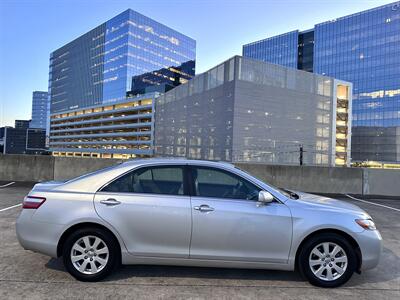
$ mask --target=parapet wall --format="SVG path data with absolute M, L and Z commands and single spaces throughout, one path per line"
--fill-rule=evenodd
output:
M 284 187 L 300 191 L 319 193 L 351 194 L 366 195 L 399 196 L 400 201 L 400 170 L 353 168 L 343 168 L 308 166 L 293 166 L 238 163 L 238 167 L 266 182 L 279 187 Z M 0 181 L 32 181 L 65 180 L 121 162 L 121 160 L 111 159 L 55 157 L 49 156 L 19 155 L 0 155 Z

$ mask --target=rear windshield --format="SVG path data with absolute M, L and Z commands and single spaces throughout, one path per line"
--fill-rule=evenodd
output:
M 108 170 L 110 170 L 121 164 L 122 163 L 117 163 L 117 164 L 110 166 L 105 167 L 89 173 L 73 178 L 65 182 L 68 183 L 69 183 L 82 179 L 104 172 Z

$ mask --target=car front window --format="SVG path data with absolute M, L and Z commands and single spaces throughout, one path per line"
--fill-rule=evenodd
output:
M 195 196 L 231 199 L 256 200 L 258 199 L 258 194 L 261 189 L 257 187 L 253 184 L 236 175 L 222 170 L 206 167 L 192 167 L 192 174 L 194 185 Z
M 293 192 L 287 190 L 282 188 L 277 187 L 268 183 L 268 184 L 264 182 L 264 181 L 245 171 L 235 166 L 235 168 L 248 175 L 268 185 L 271 189 L 275 191 L 276 193 L 281 194 L 288 198 L 294 199 L 298 199 L 299 198 L 298 195 Z M 294 196 L 295 195 L 297 196 Z

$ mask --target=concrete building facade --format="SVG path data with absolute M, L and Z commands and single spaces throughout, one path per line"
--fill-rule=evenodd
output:
M 313 29 L 302 31 L 295 30 L 290 32 L 250 43 L 243 46 L 243 56 L 333 77 L 353 83 L 353 103 L 352 116 L 353 120 L 352 157 L 355 162 L 375 161 L 400 165 L 400 57 L 400 2 L 394 2 L 389 4 L 314 25 Z
M 299 164 L 301 160 L 308 165 L 346 166 L 350 164 L 351 134 L 351 119 L 352 87 L 351 83 L 328 77 L 242 57 L 236 56 L 221 64 L 157 98 L 155 116 L 155 155 L 160 156 L 182 156 L 195 159 L 220 160 L 234 162 L 259 162 L 273 164 Z
M 191 79 L 195 73 L 196 41 L 170 28 L 132 10 L 129 9 L 51 53 L 50 58 L 49 83 L 50 105 L 49 144 L 51 150 L 56 155 L 109 157 L 121 155 L 132 157 L 152 154 L 152 133 L 145 142 L 147 149 L 143 148 L 142 142 L 136 141 L 137 134 L 138 119 L 126 117 L 139 111 L 146 112 L 146 124 L 141 130 L 148 131 L 147 117 L 153 113 L 147 109 L 153 104 L 156 95 L 167 91 Z M 123 123 L 126 127 L 123 132 L 121 128 Z M 89 131 L 82 127 L 90 127 Z M 121 109 L 127 110 L 121 114 Z M 130 108 L 123 108 L 126 104 Z M 121 124 L 121 118 L 125 118 Z
M 54 156 L 83 157 L 116 158 L 125 159 L 135 157 L 145 157 L 153 154 L 152 148 L 153 144 L 153 125 L 154 97 L 150 97 L 146 96 L 133 98 L 132 101 L 111 105 L 99 105 L 58 114 L 52 114 L 50 121 L 51 133 L 50 141 Z

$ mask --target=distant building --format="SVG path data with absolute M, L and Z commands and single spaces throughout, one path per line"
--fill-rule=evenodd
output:
M 32 95 L 32 111 L 30 127 L 33 128 L 46 128 L 47 118 L 48 113 L 47 109 L 48 97 L 48 92 L 38 91 L 34 91 Z
M 180 156 L 196 159 L 219 160 L 234 162 L 258 162 L 274 164 L 299 164 L 301 160 L 308 165 L 348 166 L 350 162 L 351 126 L 351 116 L 352 84 L 347 82 L 328 77 L 242 57 L 236 56 L 206 72 L 197 76 L 186 84 L 179 86 L 156 99 L 155 130 L 155 155 L 160 156 Z
M 15 128 L 18 129 L 28 129 L 30 125 L 31 120 L 15 120 Z
M 6 127 L 2 127 L 0 130 L 0 153 L 7 154 L 42 154 L 47 153 L 47 149 L 45 147 L 45 133 L 46 133 L 44 129 L 31 129 Z
M 154 97 L 190 80 L 195 74 L 196 41 L 135 11 L 129 9 L 51 53 L 50 58 L 49 84 L 50 106 L 50 136 L 49 145 L 54 155 L 109 157 L 122 157 L 126 158 L 153 155 L 153 113 L 152 108 Z M 132 118 L 133 114 L 146 114 L 145 118 Z M 101 123 L 96 118 L 102 119 Z
M 353 109 L 352 114 L 353 120 L 352 157 L 354 161 L 374 161 L 400 163 L 400 10 L 400 1 L 325 22 L 315 25 L 313 29 L 301 32 L 297 30 L 251 43 L 243 46 L 243 56 L 302 70 L 330 76 L 353 83 Z
M 26 154 L 26 128 L 18 128 L 6 127 L 2 127 L 0 130 L 0 144 L 2 144 L 3 154 Z
M 149 156 L 153 154 L 153 125 L 154 97 L 145 96 L 147 97 L 136 98 L 130 102 L 126 102 L 112 105 L 99 105 L 81 109 L 73 110 L 66 113 L 52 115 L 50 124 L 51 128 L 51 143 L 53 155 L 58 156 L 73 156 L 105 158 L 129 158 L 133 156 Z
M 0 153 L 7 154 L 42 154 L 47 152 L 45 145 L 46 131 L 45 129 L 37 129 L 29 128 L 30 120 L 15 120 L 15 128 L 11 127 L 4 127 L 0 128 Z
M 46 130 L 42 128 L 28 128 L 26 132 L 26 152 L 29 154 L 39 154 L 44 153 L 49 151 L 46 147 Z

